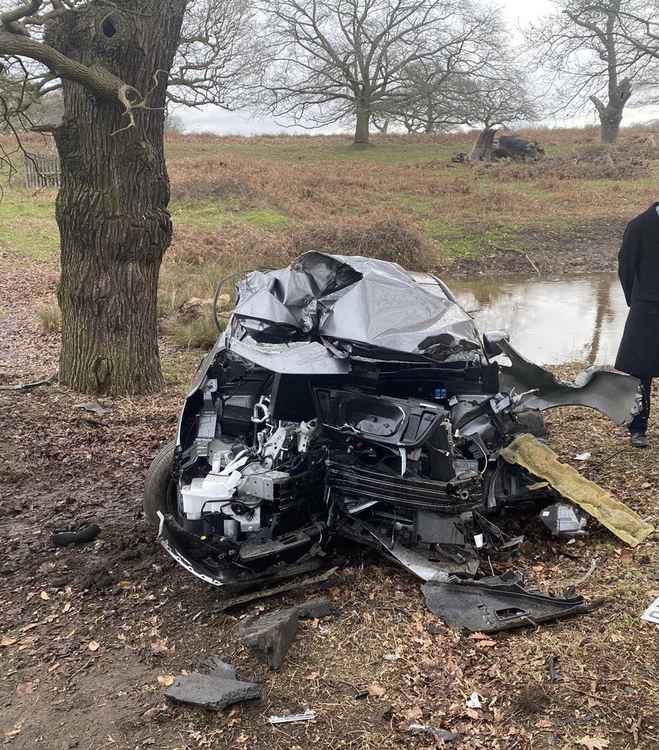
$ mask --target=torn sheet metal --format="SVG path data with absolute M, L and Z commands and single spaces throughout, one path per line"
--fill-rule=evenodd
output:
M 595 518 L 620 539 L 631 546 L 636 546 L 646 539 L 654 532 L 654 528 L 640 518 L 637 514 L 598 485 L 582 476 L 573 468 L 559 461 L 557 456 L 549 447 L 530 435 L 526 434 L 517 437 L 506 447 L 501 450 L 500 454 L 508 463 L 521 466 L 535 476 L 546 480 L 560 494 L 580 507 Z
M 536 390 L 526 396 L 523 401 L 524 408 L 544 410 L 561 406 L 582 406 L 594 409 L 602 413 L 620 425 L 626 424 L 631 420 L 637 397 L 639 382 L 637 378 L 606 368 L 592 367 L 579 374 L 573 383 L 564 382 L 544 368 L 527 360 L 506 341 L 502 340 L 498 342 L 501 349 L 511 362 L 511 366 L 500 365 L 500 386 L 503 391 L 509 392 L 514 388 L 518 394 Z
M 569 592 L 560 597 L 553 597 L 524 588 L 521 577 L 515 573 L 507 573 L 501 576 L 483 578 L 478 581 L 453 579 L 448 582 L 429 582 L 422 586 L 428 608 L 452 628 L 464 628 L 474 632 L 492 633 L 552 621 L 566 617 L 589 612 L 590 607 L 581 596 Z
M 254 271 L 238 284 L 238 300 L 233 316 L 252 337 L 264 340 L 274 340 L 325 337 L 362 343 L 378 348 L 425 355 L 440 359 L 459 351 L 480 351 L 481 341 L 472 319 L 446 292 L 444 286 L 431 276 L 425 275 L 422 281 L 396 264 L 359 256 L 344 257 L 308 251 L 287 268 L 266 272 Z
M 333 356 L 327 348 L 320 343 L 307 341 L 303 342 L 274 343 L 259 342 L 248 336 L 241 340 L 234 338 L 230 339 L 229 347 L 231 352 L 257 365 L 275 373 L 314 375 L 345 375 L 350 373 L 351 365 L 349 359 L 341 359 Z

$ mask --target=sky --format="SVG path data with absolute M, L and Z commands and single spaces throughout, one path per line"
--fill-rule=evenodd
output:
M 217 107 L 208 106 L 201 109 L 178 108 L 174 112 L 183 122 L 184 128 L 190 132 L 215 132 L 221 134 L 232 134 L 251 135 L 284 132 L 294 133 L 299 132 L 337 132 L 337 126 L 309 131 L 300 128 L 288 127 L 272 118 L 252 116 L 249 112 L 241 111 L 228 112 Z M 498 5 L 506 15 L 510 27 L 517 34 L 518 29 L 552 11 L 553 5 L 551 0 L 501 0 Z M 659 116 L 656 111 L 641 112 L 637 110 L 627 116 L 635 120 L 648 119 Z M 568 124 L 596 123 L 595 113 L 571 119 Z

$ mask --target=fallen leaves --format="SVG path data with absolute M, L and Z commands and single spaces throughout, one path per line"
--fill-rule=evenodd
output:
M 42 600 L 46 601 L 50 600 L 50 596 L 46 591 L 42 590 L 39 595 Z
M 36 687 L 35 683 L 31 681 L 23 683 L 19 683 L 16 687 L 16 695 L 20 697 L 32 694 L 35 691 Z
M 382 686 L 376 683 L 372 683 L 367 687 L 368 695 L 371 697 L 381 698 L 385 695 L 386 691 Z
M 0 647 L 6 647 L 11 646 L 17 643 L 18 640 L 19 639 L 4 635 L 0 637 Z
M 88 647 L 89 651 L 94 652 L 98 651 L 100 647 L 100 645 L 97 641 L 93 640 L 89 642 Z
M 604 750 L 609 747 L 610 744 L 609 741 L 603 738 L 586 735 L 577 741 L 577 744 L 587 748 L 589 750 Z
M 168 674 L 166 675 L 159 675 L 157 678 L 158 683 L 163 687 L 170 687 L 174 682 L 176 678 L 172 675 Z
M 151 652 L 156 656 L 160 656 L 171 655 L 175 653 L 175 646 L 171 646 L 167 643 L 167 639 L 158 639 L 150 643 Z

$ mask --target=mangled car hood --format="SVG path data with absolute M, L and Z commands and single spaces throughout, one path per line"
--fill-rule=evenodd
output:
M 380 349 L 430 356 L 442 360 L 453 353 L 480 349 L 480 340 L 472 320 L 437 280 L 430 276 L 409 273 L 394 263 L 354 256 L 346 257 L 310 252 L 301 256 L 287 268 L 265 272 L 253 271 L 238 284 L 238 302 L 233 315 L 252 338 L 263 341 L 277 341 L 324 338 L 356 342 Z

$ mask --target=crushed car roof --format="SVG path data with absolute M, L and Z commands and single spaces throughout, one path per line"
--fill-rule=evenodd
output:
M 454 299 L 446 287 L 433 276 L 408 272 L 395 263 L 355 256 L 346 257 L 308 251 L 285 269 L 251 272 L 238 283 L 239 299 L 233 315 L 253 338 L 274 341 L 327 338 L 361 343 L 376 348 L 423 355 L 442 360 L 457 352 L 480 349 L 481 343 L 473 321 Z

